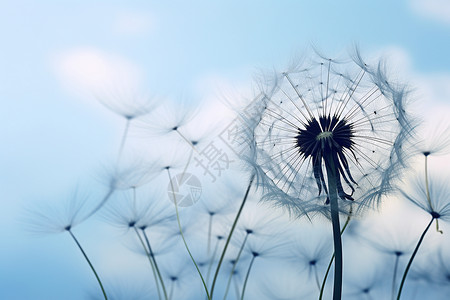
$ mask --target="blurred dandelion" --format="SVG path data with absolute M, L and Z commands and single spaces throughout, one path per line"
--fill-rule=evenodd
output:
M 312 59 L 303 61 L 280 75 L 261 90 L 262 97 L 253 104 L 253 114 L 246 125 L 251 128 L 250 143 L 254 148 L 250 163 L 256 169 L 255 173 L 260 176 L 259 181 L 267 192 L 263 199 L 285 208 L 296 217 L 314 212 L 323 213 L 332 220 L 335 245 L 335 282 L 334 299 L 340 299 L 342 284 L 342 247 L 340 235 L 339 213 L 347 213 L 355 205 L 358 211 L 378 204 L 382 197 L 393 190 L 395 182 L 405 164 L 404 144 L 411 135 L 412 126 L 406 111 L 406 86 L 389 82 L 381 62 L 374 67 L 367 66 L 357 50 L 350 62 L 342 62 L 316 54 Z M 325 190 L 326 200 L 318 196 Z M 324 204 L 330 204 L 328 209 L 324 209 Z
M 85 194 L 81 196 L 77 188 L 71 196 L 66 198 L 59 202 L 60 207 L 54 206 L 43 206 L 27 210 L 29 217 L 28 223 L 30 231 L 36 233 L 56 233 L 67 232 L 76 244 L 94 274 L 102 292 L 104 299 L 107 300 L 107 296 L 102 282 L 97 272 L 92 263 L 78 239 L 73 232 L 73 228 L 83 222 L 90 216 L 89 211 L 85 209 L 88 198 Z
M 450 188 L 448 184 L 448 180 L 445 180 L 441 177 L 433 177 L 432 175 L 429 181 L 428 175 L 426 175 L 424 180 L 420 175 L 410 184 L 410 190 L 405 189 L 401 191 L 405 198 L 426 212 L 430 214 L 431 219 L 422 234 L 412 254 L 404 272 L 397 296 L 397 300 L 399 300 L 401 296 L 402 290 L 410 268 L 415 257 L 429 229 L 434 221 L 442 220 L 445 221 L 450 221 Z M 442 233 L 437 225 L 436 230 Z
M 108 96 L 97 96 L 100 102 L 108 109 L 124 118 L 125 118 L 126 122 L 123 134 L 121 140 L 118 153 L 117 162 L 119 162 L 123 151 L 128 134 L 131 121 L 135 119 L 143 116 L 148 114 L 156 108 L 157 104 L 156 98 L 147 96 L 141 96 L 134 94 L 130 94 L 116 93 Z

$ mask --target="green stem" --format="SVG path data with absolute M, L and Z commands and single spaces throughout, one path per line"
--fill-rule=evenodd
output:
M 149 250 L 149 253 L 153 262 L 156 271 L 160 282 L 163 290 L 164 295 L 166 300 L 168 299 L 166 288 L 164 282 L 164 281 L 160 272 L 160 270 L 157 264 L 155 256 L 153 251 L 152 250 L 148 237 L 145 231 L 145 229 L 141 229 L 141 230 L 143 233 L 147 246 Z
M 245 279 L 242 290 L 241 297 L 240 299 L 243 300 L 244 298 L 244 296 L 250 273 L 251 270 L 256 257 L 258 256 L 254 254 L 249 265 L 249 267 L 247 271 Z
M 334 260 L 335 255 L 333 254 L 328 265 L 326 272 L 324 276 L 320 291 L 319 300 L 322 300 L 323 295 L 324 291 L 324 288 L 326 284 L 327 278 Z M 345 223 L 341 231 L 341 236 L 344 233 L 351 219 L 351 210 L 349 214 Z
M 435 219 L 433 216 L 431 220 L 422 234 L 413 252 L 405 270 L 403 275 L 399 289 L 397 296 L 397 300 L 399 300 L 401 296 L 402 291 L 407 275 L 414 259 L 425 236 L 430 227 Z
M 335 270 L 334 279 L 333 300 L 340 300 L 342 293 L 342 284 L 343 262 L 341 232 L 340 226 L 339 213 L 339 208 L 337 194 L 336 169 L 334 163 L 333 158 L 330 154 L 329 156 L 325 158 L 325 163 L 327 171 L 328 187 L 332 225 L 333 230 L 334 252 L 335 256 L 334 269 Z
M 151 258 L 151 256 L 145 245 L 143 240 L 138 231 L 136 227 L 133 227 L 134 230 L 139 239 L 140 242 L 145 252 L 151 266 L 153 275 L 155 280 L 157 290 L 158 294 L 158 298 L 161 299 L 161 295 L 160 291 L 159 286 L 157 275 L 156 273 L 154 264 Z M 166 297 L 166 294 L 165 295 Z M 166 298 L 167 300 L 167 297 Z
M 247 199 L 251 187 L 255 176 L 253 173 L 249 182 L 245 195 L 243 199 L 240 207 L 236 215 L 235 219 L 233 223 L 225 244 L 220 258 L 218 263 L 211 288 L 211 298 L 212 298 L 214 290 L 215 285 L 221 265 L 225 256 L 226 251 L 231 239 L 231 238 L 236 226 Z
M 211 297 L 204 279 L 198 266 L 195 260 L 192 255 L 190 250 L 185 239 L 182 228 L 179 216 L 179 214 L 177 202 L 176 195 L 174 191 L 174 188 L 169 169 L 167 169 L 168 174 L 173 196 L 174 197 L 173 201 L 175 205 L 176 214 L 177 222 L 179 230 L 181 236 L 185 247 L 200 277 L 207 296 L 208 300 L 211 300 Z
M 107 300 L 107 296 L 102 283 L 95 269 L 87 255 L 79 242 L 75 236 L 70 229 L 67 229 L 68 232 L 71 236 L 79 248 L 90 267 L 93 272 L 102 291 L 105 300 Z

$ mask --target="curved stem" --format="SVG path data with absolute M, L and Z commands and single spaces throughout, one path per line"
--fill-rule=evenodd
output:
M 100 287 L 103 294 L 105 300 L 107 300 L 107 296 L 105 290 L 101 281 L 95 269 L 87 255 L 79 242 L 75 236 L 69 228 L 67 231 L 71 236 L 79 248 L 90 267 L 94 274 Z
M 402 291 L 407 275 L 414 259 L 425 236 L 430 227 L 435 219 L 433 216 L 431 220 L 429 223 L 422 234 L 413 252 L 405 270 L 403 275 L 399 289 L 397 296 L 397 300 L 399 300 L 401 296 Z
M 158 267 L 154 253 L 152 250 L 148 237 L 144 229 L 140 229 L 143 233 L 149 252 L 150 255 L 156 270 L 159 280 L 161 284 L 162 289 L 166 300 L 168 299 L 167 293 L 163 278 L 162 277 L 159 267 Z
M 251 187 L 254 179 L 255 175 L 253 174 L 248 185 L 245 195 L 243 199 L 240 207 L 236 215 L 235 219 L 233 223 L 225 244 L 220 258 L 218 263 L 211 288 L 211 298 L 212 298 L 214 290 L 215 285 L 221 265 L 225 256 L 226 251 L 231 239 L 231 238 L 236 226 L 247 199 Z
M 178 206 L 175 191 L 174 193 L 174 188 L 170 173 L 171 172 L 167 169 L 168 174 L 171 187 L 174 199 L 174 203 L 175 205 L 177 222 L 180 233 L 181 236 L 185 247 L 200 277 L 206 293 L 208 299 L 211 300 L 211 297 L 204 279 L 198 266 L 195 260 L 192 255 L 190 250 L 185 239 L 181 224 L 181 222 L 179 216 Z
M 330 154 L 325 159 L 325 163 L 327 171 L 328 187 L 332 225 L 333 231 L 334 250 L 335 256 L 335 260 L 334 265 L 335 267 L 333 297 L 333 300 L 340 300 L 342 293 L 342 280 L 343 266 L 342 243 L 340 231 L 339 208 L 337 196 L 336 168 L 334 164 L 333 158 Z
M 329 273 L 334 260 L 335 255 L 333 254 L 328 265 L 326 272 L 323 279 L 320 291 L 319 300 L 322 300 L 324 289 L 327 279 Z M 344 233 L 351 219 L 351 210 L 349 214 L 345 223 L 341 231 L 341 235 Z
M 250 273 L 251 270 L 256 257 L 258 256 L 254 255 L 253 256 L 249 265 L 249 267 L 247 271 L 245 279 L 242 290 L 241 297 L 240 299 L 243 300 L 244 298 L 244 296 Z

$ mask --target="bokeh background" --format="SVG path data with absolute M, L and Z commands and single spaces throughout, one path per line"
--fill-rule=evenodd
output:
M 232 119 L 226 103 L 250 98 L 254 87 L 253 78 L 261 70 L 282 69 L 312 46 L 331 56 L 345 53 L 356 45 L 367 59 L 385 57 L 390 74 L 412 87 L 413 110 L 426 122 L 425 136 L 432 135 L 436 128 L 447 128 L 450 112 L 450 2 L 442 0 L 360 1 L 131 1 L 43 1 L 3 0 L 0 4 L 0 202 L 0 299 L 85 299 L 96 287 L 78 252 L 67 235 L 32 235 L 25 229 L 30 217 L 25 211 L 41 203 L 57 202 L 77 185 L 94 186 L 105 164 L 114 160 L 125 122 L 123 118 L 106 108 L 98 99 L 113 95 L 125 96 L 148 94 L 160 103 L 171 101 L 175 112 L 183 106 L 194 106 L 203 123 L 213 122 L 219 133 Z M 101 230 L 103 223 L 95 218 L 76 229 L 104 274 L 122 269 L 132 270 L 129 262 L 112 250 L 119 237 Z M 444 177 L 449 161 L 446 156 L 431 161 L 429 166 Z

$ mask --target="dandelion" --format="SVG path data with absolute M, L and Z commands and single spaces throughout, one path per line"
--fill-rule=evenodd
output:
M 335 284 L 334 299 L 340 299 L 342 283 L 342 247 L 340 235 L 339 212 L 348 213 L 351 207 L 355 206 L 360 210 L 378 204 L 382 197 L 393 190 L 395 181 L 405 163 L 404 143 L 411 134 L 412 127 L 406 112 L 406 101 L 407 91 L 405 87 L 388 81 L 382 62 L 373 68 L 366 64 L 357 51 L 351 62 L 344 63 L 317 55 L 309 61 L 305 61 L 276 77 L 273 83 L 262 89 L 262 97 L 253 106 L 254 113 L 247 124 L 250 128 L 253 153 L 249 160 L 266 192 L 263 200 L 270 201 L 286 209 L 296 217 L 314 212 L 324 214 L 332 220 L 335 245 Z M 320 197 L 324 191 L 325 197 Z
M 148 114 L 155 109 L 157 103 L 155 98 L 146 96 L 130 95 L 125 95 L 116 93 L 117 94 L 106 97 L 97 97 L 102 104 L 107 108 L 113 112 L 121 116 L 126 119 L 126 123 L 119 148 L 117 162 L 119 162 L 127 137 L 131 121 L 137 118 Z
M 403 275 L 397 296 L 397 300 L 400 299 L 402 291 L 408 272 L 417 253 L 425 237 L 433 222 L 439 220 L 450 221 L 450 188 L 448 185 L 448 180 L 444 180 L 441 178 L 432 178 L 432 180 L 428 180 L 428 176 L 426 176 L 426 180 L 418 176 L 412 184 L 412 190 L 402 190 L 402 193 L 405 198 L 426 212 L 431 215 L 431 219 L 420 237 L 407 265 Z M 437 226 L 437 230 L 439 233 L 439 229 Z
M 60 202 L 61 206 L 58 208 L 54 206 L 49 207 L 43 206 L 34 210 L 27 210 L 30 215 L 29 230 L 36 233 L 56 233 L 67 232 L 76 244 L 94 274 L 102 292 L 104 299 L 108 299 L 102 282 L 97 272 L 87 254 L 78 239 L 73 232 L 73 228 L 87 219 L 90 215 L 86 209 L 86 204 L 89 197 L 79 194 L 78 190 L 76 190 L 71 196 Z

